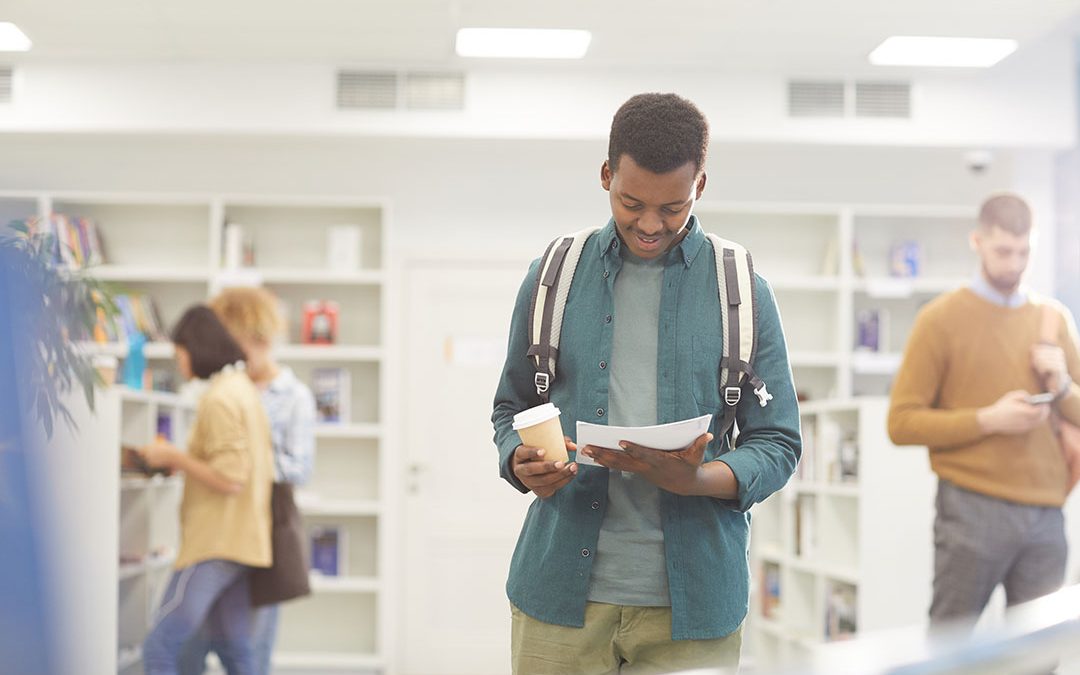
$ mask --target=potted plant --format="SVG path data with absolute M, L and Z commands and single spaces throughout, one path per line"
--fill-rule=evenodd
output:
M 117 313 L 109 287 L 83 270 L 74 270 L 56 262 L 57 242 L 52 235 L 39 232 L 32 221 L 15 221 L 0 230 L 0 313 L 6 310 L 7 316 L 0 316 L 0 322 L 8 321 L 17 329 L 11 330 L 11 353 L 15 355 L 18 395 L 27 412 L 34 414 L 50 439 L 58 417 L 74 428 L 75 420 L 64 403 L 64 397 L 76 388 L 81 389 L 90 408 L 94 408 L 94 386 L 102 382 L 87 351 L 79 347 L 78 341 L 89 338 L 100 320 L 108 320 Z

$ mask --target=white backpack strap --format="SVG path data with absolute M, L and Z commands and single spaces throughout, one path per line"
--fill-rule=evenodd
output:
M 744 378 L 749 379 L 760 404 L 763 408 L 772 398 L 765 384 L 754 372 L 752 365 L 756 351 L 756 293 L 752 257 L 746 249 L 739 244 L 708 233 L 708 238 L 713 245 L 723 326 L 720 383 L 724 412 L 721 433 L 726 433 L 733 425 L 736 405 L 740 402 Z
M 564 311 L 571 284 L 584 247 L 589 237 L 600 228 L 588 228 L 578 232 L 560 237 L 551 242 L 541 261 L 533 294 L 529 327 L 530 347 L 527 355 L 532 358 L 537 371 L 534 381 L 537 393 L 545 403 L 549 400 L 551 387 L 555 377 Z

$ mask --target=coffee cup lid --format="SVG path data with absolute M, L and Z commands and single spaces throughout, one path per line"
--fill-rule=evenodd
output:
M 519 413 L 514 416 L 513 429 L 518 430 L 536 425 L 557 417 L 560 415 L 560 411 L 553 403 L 547 403 L 528 409 Z

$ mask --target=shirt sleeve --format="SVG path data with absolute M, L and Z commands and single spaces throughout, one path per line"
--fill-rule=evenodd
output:
M 315 432 L 316 410 L 313 396 L 310 389 L 297 381 L 292 405 L 287 408 L 288 415 L 280 447 L 275 448 L 276 467 L 281 480 L 296 485 L 302 485 L 309 480 L 314 462 L 315 450 Z
M 237 483 L 246 483 L 252 470 L 251 443 L 242 412 L 239 405 L 225 397 L 206 395 L 199 406 L 199 424 L 203 425 L 203 432 L 199 435 L 202 442 L 199 456 L 207 464 L 226 478 Z
M 801 456 L 802 446 L 798 404 L 782 324 L 772 289 L 762 277 L 756 276 L 757 329 L 754 369 L 774 398 L 763 408 L 748 381 L 744 383 L 743 394 L 736 408 L 736 421 L 739 431 L 735 448 L 717 459 L 730 467 L 739 485 L 736 500 L 722 500 L 732 509 L 746 511 L 782 488 L 791 477 Z
M 527 353 L 529 346 L 528 323 L 530 316 L 532 293 L 540 260 L 535 260 L 530 266 L 528 273 L 520 287 L 512 314 L 506 358 L 495 396 L 492 417 L 495 432 L 494 441 L 498 449 L 500 474 L 503 478 L 522 493 L 530 491 L 515 476 L 511 468 L 512 455 L 521 442 L 517 432 L 512 429 L 513 417 L 517 413 L 541 403 L 540 396 L 536 393 L 534 382 L 535 369 Z
M 1059 305 L 1062 316 L 1059 341 L 1065 354 L 1068 372 L 1071 380 L 1068 393 L 1058 404 L 1058 410 L 1065 419 L 1075 425 L 1080 425 L 1080 380 L 1080 340 L 1074 318 L 1066 307 Z
M 909 337 L 900 368 L 893 384 L 888 421 L 888 431 L 892 442 L 898 445 L 922 445 L 941 450 L 967 445 L 980 439 L 984 435 L 978 423 L 975 408 L 953 409 L 940 409 L 935 407 L 948 366 L 946 337 L 939 334 L 940 327 L 932 312 L 931 306 L 919 312 Z

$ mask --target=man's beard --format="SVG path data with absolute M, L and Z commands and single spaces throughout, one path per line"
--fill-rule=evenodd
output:
M 984 265 L 982 269 L 983 276 L 992 287 L 999 292 L 1005 295 L 1010 295 L 1018 289 L 1022 279 L 1022 274 L 1016 275 L 1012 277 L 994 276 L 989 273 Z

